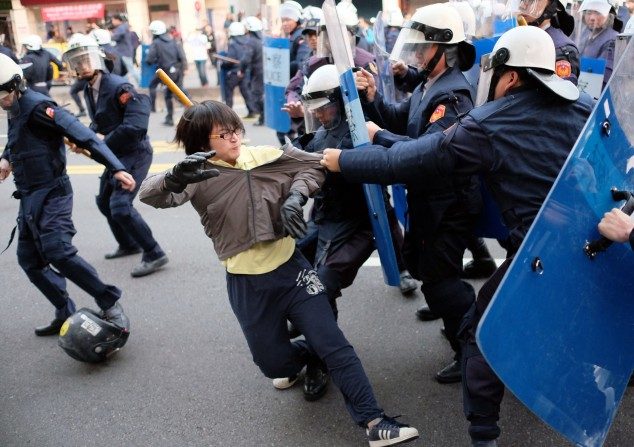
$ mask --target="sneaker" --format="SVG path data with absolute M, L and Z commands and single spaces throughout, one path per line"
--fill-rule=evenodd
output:
M 116 325 L 121 328 L 129 331 L 130 325 L 129 319 L 124 313 L 122 306 L 117 301 L 113 306 L 108 309 L 102 311 L 102 318 L 107 321 L 111 323 Z
M 418 438 L 419 434 L 416 428 L 410 427 L 409 425 L 400 423 L 393 418 L 384 415 L 383 418 L 375 425 L 371 428 L 366 429 L 366 434 L 367 434 L 370 447 L 379 447 L 395 445 L 412 441 Z
M 273 379 L 273 386 L 277 389 L 281 390 L 290 388 L 297 382 L 299 378 L 299 374 L 293 376 L 284 378 L 277 378 Z
M 400 273 L 400 282 L 399 287 L 402 294 L 405 295 L 409 294 L 413 292 L 418 288 L 418 284 L 412 277 L 410 273 L 406 269 Z
M 169 261 L 166 255 L 163 256 L 153 261 L 143 261 L 138 265 L 131 270 L 131 276 L 136 278 L 148 275 L 155 272 L 168 263 Z

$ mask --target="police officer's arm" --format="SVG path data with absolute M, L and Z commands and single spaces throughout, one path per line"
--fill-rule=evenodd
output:
M 389 130 L 397 134 L 405 134 L 407 130 L 407 125 L 410 102 L 409 98 L 404 101 L 394 104 L 387 104 L 377 90 L 374 76 L 365 69 L 362 69 L 356 73 L 355 80 L 358 90 L 368 93 L 361 94 L 361 102 L 363 109 L 366 114 L 368 119 Z
M 49 56 L 50 62 L 57 66 L 59 70 L 63 70 L 64 68 L 62 62 L 58 59 L 51 53 L 49 51 Z
M 358 149 L 344 151 L 338 154 L 338 163 L 332 161 L 324 163 L 329 168 L 338 166 L 346 179 L 353 182 L 390 184 L 397 183 L 432 183 L 437 179 L 452 175 L 469 175 L 482 172 L 488 172 L 495 168 L 496 159 L 487 137 L 476 122 L 467 115 L 457 124 L 446 131 L 427 134 L 413 140 L 397 142 L 389 150 L 379 146 L 371 146 Z
M 111 132 L 105 136 L 104 140 L 107 145 L 112 148 L 124 148 L 135 147 L 134 142 L 139 142 L 145 138 L 148 127 L 151 108 L 147 96 L 139 95 L 130 84 L 124 84 L 117 89 L 116 96 L 119 107 L 124 108 L 124 114 L 122 122 Z
M 125 167 L 123 165 L 104 142 L 91 130 L 85 126 L 73 115 L 64 109 L 51 103 L 41 103 L 33 112 L 29 120 L 29 124 L 31 124 L 42 133 L 49 131 L 51 135 L 57 135 L 62 134 L 79 147 L 87 149 L 91 153 L 91 158 L 107 167 L 112 172 L 125 171 Z
M 10 161 L 10 151 L 8 147 L 5 147 L 1 156 L 0 157 L 0 181 L 5 180 L 11 172 L 12 169 Z

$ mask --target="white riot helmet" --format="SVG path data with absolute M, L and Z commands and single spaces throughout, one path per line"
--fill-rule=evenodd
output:
M 475 60 L 475 48 L 466 39 L 462 18 L 456 9 L 446 4 L 432 4 L 417 9 L 410 20 L 403 25 L 390 56 L 391 60 L 402 61 L 406 64 L 420 68 L 426 77 L 432 72 L 444 53 L 449 66 L 458 65 L 461 71 L 466 71 L 472 67 Z M 427 57 L 428 49 L 435 44 L 439 45 L 433 56 Z
M 314 132 L 323 126 L 327 130 L 335 128 L 340 124 L 342 115 L 343 104 L 339 82 L 339 74 L 335 65 L 329 64 L 320 67 L 313 72 L 306 82 L 302 91 L 301 99 L 304 108 L 306 132 L 310 133 Z
M 279 10 L 279 14 L 280 18 L 288 18 L 293 20 L 297 22 L 300 22 L 302 16 L 303 10 L 302 6 L 297 2 L 292 0 L 288 0 L 283 2 L 280 6 Z
M 14 91 L 19 90 L 22 86 L 24 77 L 22 68 L 9 57 L 0 53 L 0 99 L 4 98 Z
M 359 24 L 359 18 L 357 12 L 357 8 L 353 5 L 352 0 L 341 0 L 336 6 L 337 14 L 341 23 L 350 29 L 351 28 L 355 28 L 355 33 L 357 28 Z
M 251 32 L 258 32 L 263 30 L 263 24 L 261 20 L 254 16 L 248 16 L 250 17 L 246 17 L 244 21 L 244 25 L 247 30 Z
M 229 37 L 231 37 L 242 36 L 246 34 L 246 29 L 244 24 L 240 22 L 232 22 L 228 28 L 228 33 Z
M 42 47 L 42 40 L 40 36 L 38 35 L 29 35 L 24 37 L 22 41 L 22 45 L 28 50 L 33 51 L 37 51 L 41 49 Z
M 97 70 L 107 72 L 104 59 L 104 55 L 95 39 L 90 35 L 79 35 L 72 45 L 63 55 L 63 61 L 67 63 L 70 71 L 75 73 L 75 75 L 81 79 L 88 79 L 92 78 Z
M 463 27 L 467 40 L 471 40 L 475 36 L 476 32 L 476 17 L 474 11 L 469 2 L 465 1 L 450 1 L 448 4 L 457 10 L 463 22 Z
M 321 8 L 316 7 L 312 6 L 307 6 L 304 10 L 304 28 L 301 34 L 305 34 L 311 31 L 319 34 L 321 30 L 321 26 L 323 22 L 324 18 L 323 12 Z
M 477 106 L 493 99 L 493 93 L 498 81 L 501 67 L 510 67 L 525 68 L 528 74 L 555 94 L 564 99 L 573 101 L 579 98 L 579 91 L 573 83 L 557 76 L 555 71 L 556 57 L 554 44 L 552 39 L 542 28 L 531 26 L 520 26 L 505 32 L 499 39 L 490 53 L 482 57 L 476 102 Z
M 102 46 L 103 45 L 113 45 L 111 34 L 109 30 L 97 28 L 90 32 L 90 35 L 94 38 L 98 45 Z
M 404 18 L 401 9 L 395 9 L 393 10 L 385 11 L 383 16 L 386 20 L 386 25 L 390 27 L 397 27 L 399 28 L 403 26 Z
M 165 34 L 167 31 L 167 27 L 166 25 L 163 21 L 159 20 L 153 20 L 149 25 L 149 29 L 152 34 L 152 35 L 157 36 Z

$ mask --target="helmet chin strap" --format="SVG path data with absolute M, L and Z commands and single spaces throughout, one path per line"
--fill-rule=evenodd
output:
M 438 45 L 437 49 L 434 55 L 427 64 L 425 68 L 419 72 L 424 79 L 423 83 L 427 81 L 429 76 L 433 71 L 436 67 L 441 58 L 444 53 L 444 49 L 442 45 Z

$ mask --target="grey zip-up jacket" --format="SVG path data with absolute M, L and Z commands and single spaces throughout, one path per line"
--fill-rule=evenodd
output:
M 223 261 L 248 249 L 256 243 L 276 240 L 286 236 L 281 219 L 280 208 L 291 191 L 298 191 L 306 197 L 312 196 L 320 187 L 325 178 L 325 173 L 319 163 L 323 155 L 307 153 L 290 145 L 285 145 L 276 157 L 247 170 L 208 164 L 220 171 L 220 175 L 202 182 L 191 184 L 181 193 L 173 193 L 164 189 L 165 172 L 145 178 L 141 186 L 139 196 L 141 201 L 156 208 L 178 207 L 189 200 L 199 214 L 207 236 L 212 239 L 217 256 Z M 241 154 L 252 153 L 274 149 L 241 146 Z

